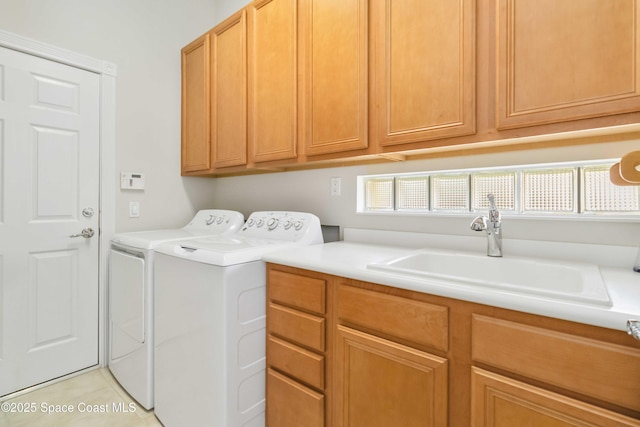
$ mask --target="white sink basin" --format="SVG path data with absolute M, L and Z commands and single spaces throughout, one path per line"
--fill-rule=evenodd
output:
M 500 258 L 465 252 L 423 249 L 404 256 L 381 262 L 368 264 L 367 268 L 405 276 L 439 279 L 459 284 L 506 290 L 511 292 L 606 306 L 611 306 L 611 301 L 597 265 L 588 263 L 564 262 L 542 259 L 507 256 Z

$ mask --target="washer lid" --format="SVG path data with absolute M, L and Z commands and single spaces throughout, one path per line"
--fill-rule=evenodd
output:
M 264 254 L 271 251 L 297 245 L 293 242 L 279 241 L 275 240 L 231 237 L 223 237 L 219 236 L 187 241 L 166 243 L 161 245 L 156 248 L 156 252 L 162 253 L 176 257 L 198 262 L 220 266 L 227 266 L 251 262 L 261 260 Z
M 159 245 L 165 242 L 185 240 L 203 237 L 209 234 L 199 230 L 177 229 L 168 229 L 166 230 L 161 230 L 134 232 L 118 234 L 113 237 L 112 242 L 116 244 L 127 246 L 140 249 L 154 249 Z
M 228 235 L 237 232 L 244 223 L 244 217 L 241 213 L 234 211 L 209 209 L 199 211 L 194 217 L 189 224 L 182 228 L 178 229 L 167 229 L 124 233 L 116 234 L 112 240 L 113 243 L 134 248 L 151 250 L 156 248 L 160 244 L 165 242 L 186 240 L 214 235 Z

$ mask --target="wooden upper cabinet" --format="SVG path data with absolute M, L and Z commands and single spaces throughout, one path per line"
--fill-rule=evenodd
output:
M 373 125 L 371 137 L 381 146 L 386 146 L 431 140 L 475 133 L 475 0 L 405 0 L 401 1 L 385 0 L 371 0 L 372 64 Z
M 367 129 L 368 117 L 368 0 L 307 0 L 301 2 L 301 47 L 300 51 L 302 79 L 300 83 L 301 111 L 301 137 L 304 142 L 304 150 L 307 155 L 325 154 L 367 148 L 368 144 Z
M 215 168 L 246 165 L 247 161 L 247 74 L 246 11 L 243 9 L 217 26 L 210 32 L 212 53 L 211 58 L 211 143 L 213 151 L 213 160 Z
M 209 35 L 205 34 L 182 49 L 181 54 L 182 78 L 181 169 L 182 175 L 191 174 L 206 173 L 211 170 L 210 119 L 209 115 L 210 101 L 210 40 Z
M 499 0 L 496 34 L 498 38 L 497 79 L 497 128 L 509 128 L 557 122 L 640 110 L 640 4 L 639 0 Z
M 295 159 L 297 155 L 297 131 L 298 109 L 297 84 L 297 61 L 298 9 L 296 0 L 256 0 L 248 6 L 248 100 L 249 104 L 248 125 L 248 133 L 250 161 L 256 163 L 276 160 Z

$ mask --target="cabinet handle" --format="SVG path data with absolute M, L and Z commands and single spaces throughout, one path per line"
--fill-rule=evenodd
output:
M 628 334 L 635 338 L 635 339 L 640 340 L 640 321 L 636 320 L 628 320 L 627 323 L 627 328 Z

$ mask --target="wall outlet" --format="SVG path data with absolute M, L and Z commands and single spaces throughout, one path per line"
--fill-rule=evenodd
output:
M 331 180 L 331 195 L 334 196 L 340 196 L 341 192 L 341 178 L 339 177 L 332 177 Z

